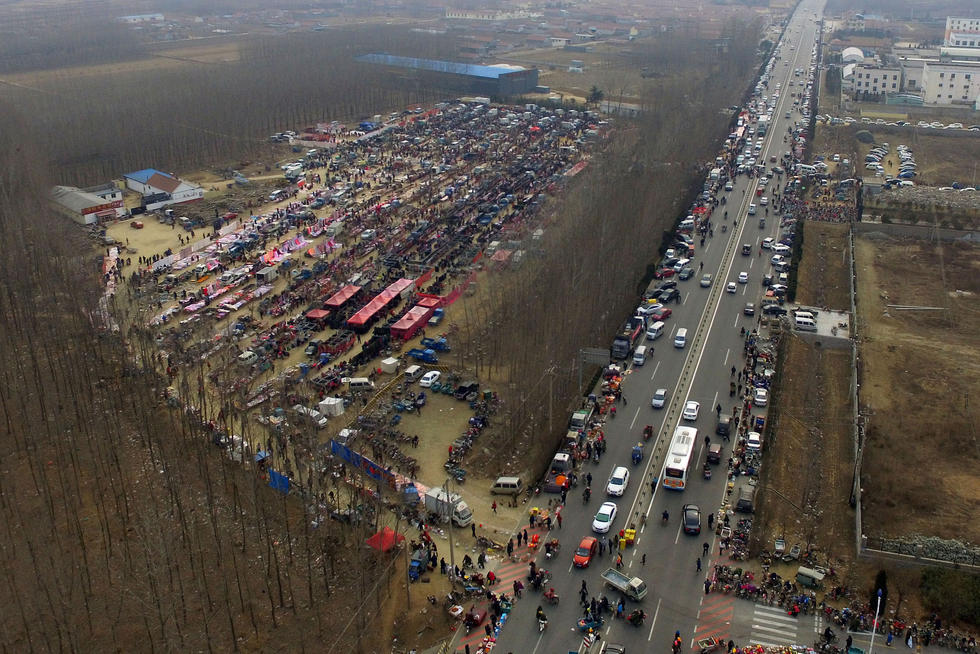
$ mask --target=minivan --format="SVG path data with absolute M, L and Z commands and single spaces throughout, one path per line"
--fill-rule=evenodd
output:
M 348 378 L 348 385 L 350 390 L 355 392 L 362 391 L 368 391 L 374 389 L 374 383 L 366 377 L 356 377 L 354 378 Z
M 632 360 L 634 365 L 639 366 L 645 365 L 647 349 L 645 345 L 640 345 L 635 349 Z
M 687 328 L 680 328 L 675 335 L 674 342 L 674 347 L 679 348 L 683 348 L 686 346 L 687 338 Z
M 651 324 L 648 328 L 646 332 L 646 340 L 655 340 L 662 334 L 666 324 L 662 321 L 658 321 Z
M 797 330 L 802 331 L 811 331 L 815 332 L 817 329 L 815 322 L 812 318 L 809 318 L 797 316 L 795 319 L 795 326 Z
M 522 481 L 519 477 L 503 476 L 497 478 L 491 489 L 491 494 L 515 495 L 519 494 L 523 489 Z
M 422 367 L 418 365 L 413 365 L 406 368 L 404 375 L 406 381 L 410 382 L 414 382 L 418 380 L 422 375 L 424 371 Z

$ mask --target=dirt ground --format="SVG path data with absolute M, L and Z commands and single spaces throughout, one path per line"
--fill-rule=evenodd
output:
M 834 308 L 836 310 L 848 310 L 850 306 L 848 274 L 847 270 L 848 252 L 848 225 L 844 224 L 809 221 L 804 224 L 804 257 L 805 265 L 800 266 L 798 274 L 797 302 L 810 306 Z
M 785 538 L 788 547 L 798 543 L 805 548 L 809 542 L 816 548 L 819 562 L 840 569 L 845 578 L 855 557 L 854 512 L 849 503 L 854 459 L 850 395 L 850 354 L 847 348 L 817 347 L 786 330 L 780 366 L 780 384 L 774 391 L 766 458 L 779 464 L 764 466 L 762 477 L 763 488 L 754 530 L 755 548 L 772 550 L 774 538 Z M 803 260 L 800 266 L 797 299 L 801 304 L 845 310 L 850 306 L 846 265 L 847 225 L 815 222 L 804 224 Z
M 839 569 L 854 558 L 854 513 L 849 504 L 854 456 L 852 444 L 849 395 L 850 355 L 848 350 L 816 347 L 787 331 L 781 367 L 781 378 L 774 404 L 776 415 L 772 422 L 767 448 L 767 461 L 776 462 L 763 468 L 761 499 L 753 535 L 759 548 L 772 550 L 774 538 L 785 538 L 787 546 L 812 544 L 819 553 L 818 560 Z
M 813 146 L 813 153 L 826 155 L 837 153 L 850 159 L 854 165 L 854 175 L 858 177 L 873 176 L 873 171 L 864 169 L 864 157 L 876 144 L 889 143 L 890 152 L 883 164 L 888 178 L 897 175 L 899 160 L 896 149 L 899 144 L 904 144 L 913 152 L 918 174 L 914 181 L 916 185 L 949 186 L 955 181 L 967 185 L 974 183 L 974 163 L 980 159 L 980 138 L 973 132 L 946 132 L 939 130 L 898 127 L 885 127 L 858 123 L 850 126 L 818 125 Z M 874 135 L 875 143 L 866 145 L 853 137 L 860 130 L 868 130 Z
M 980 306 L 980 260 L 976 246 L 867 237 L 857 240 L 857 266 L 859 285 L 859 327 L 864 336 L 861 343 L 861 405 L 868 418 L 868 445 L 863 464 L 864 510 L 865 532 L 870 536 L 924 534 L 980 543 L 980 526 L 974 517 L 980 513 L 980 473 L 975 426 L 980 420 L 980 408 L 970 400 L 970 389 L 980 388 L 980 361 L 976 319 Z M 899 310 L 885 305 L 945 306 L 945 310 Z M 921 475 L 910 469 L 909 461 L 922 462 Z

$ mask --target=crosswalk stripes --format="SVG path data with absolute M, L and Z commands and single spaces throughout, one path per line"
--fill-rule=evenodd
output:
M 812 616 L 800 616 L 795 618 L 787 614 L 786 610 L 777 606 L 773 607 L 762 604 L 754 604 L 750 637 L 750 643 L 767 646 L 802 645 L 799 633 L 801 625 L 805 633 L 812 630 L 813 620 Z M 807 633 L 805 639 L 810 639 L 811 635 Z
M 493 570 L 496 577 L 496 584 L 490 589 L 497 594 L 505 594 L 509 597 L 514 597 L 513 582 L 520 579 L 526 585 L 526 578 L 528 570 L 528 563 L 534 558 L 534 554 L 528 550 L 525 545 L 514 550 L 515 560 L 508 558 L 503 553 L 503 560 Z M 456 645 L 456 652 L 460 653 L 465 652 L 466 645 L 470 646 L 471 651 L 476 652 L 486 636 L 485 627 L 481 625 L 472 630 L 470 634 L 465 634 L 465 627 L 461 625 L 462 635 Z M 488 603 L 484 598 L 474 604 L 480 608 L 488 608 Z M 506 615 L 500 619 L 495 637 L 506 622 Z
M 713 637 L 728 641 L 734 612 L 735 598 L 731 594 L 714 593 L 703 596 L 697 627 L 695 629 L 692 641 L 692 648 L 699 639 Z

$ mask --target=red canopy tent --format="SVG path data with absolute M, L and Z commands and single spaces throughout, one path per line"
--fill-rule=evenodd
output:
M 349 300 L 361 291 L 361 287 L 354 285 L 347 285 L 338 291 L 323 303 L 327 307 L 336 308 L 340 308 Z
M 383 529 L 367 539 L 366 544 L 372 548 L 381 552 L 387 552 L 393 548 L 399 543 L 404 541 L 405 537 L 395 532 L 389 527 L 385 526 Z
M 306 313 L 306 317 L 312 320 L 320 320 L 324 319 L 328 317 L 330 312 L 320 309 L 316 309 L 310 311 Z
M 390 331 L 392 336 L 402 338 L 407 340 L 413 337 L 427 322 L 435 309 L 431 307 L 417 305 L 404 314 L 404 316 L 391 326 Z

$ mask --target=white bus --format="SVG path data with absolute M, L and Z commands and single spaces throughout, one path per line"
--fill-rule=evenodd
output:
M 697 441 L 697 429 L 685 426 L 678 426 L 674 433 L 664 466 L 663 485 L 665 489 L 683 491 L 686 486 L 691 462 L 695 445 Z

